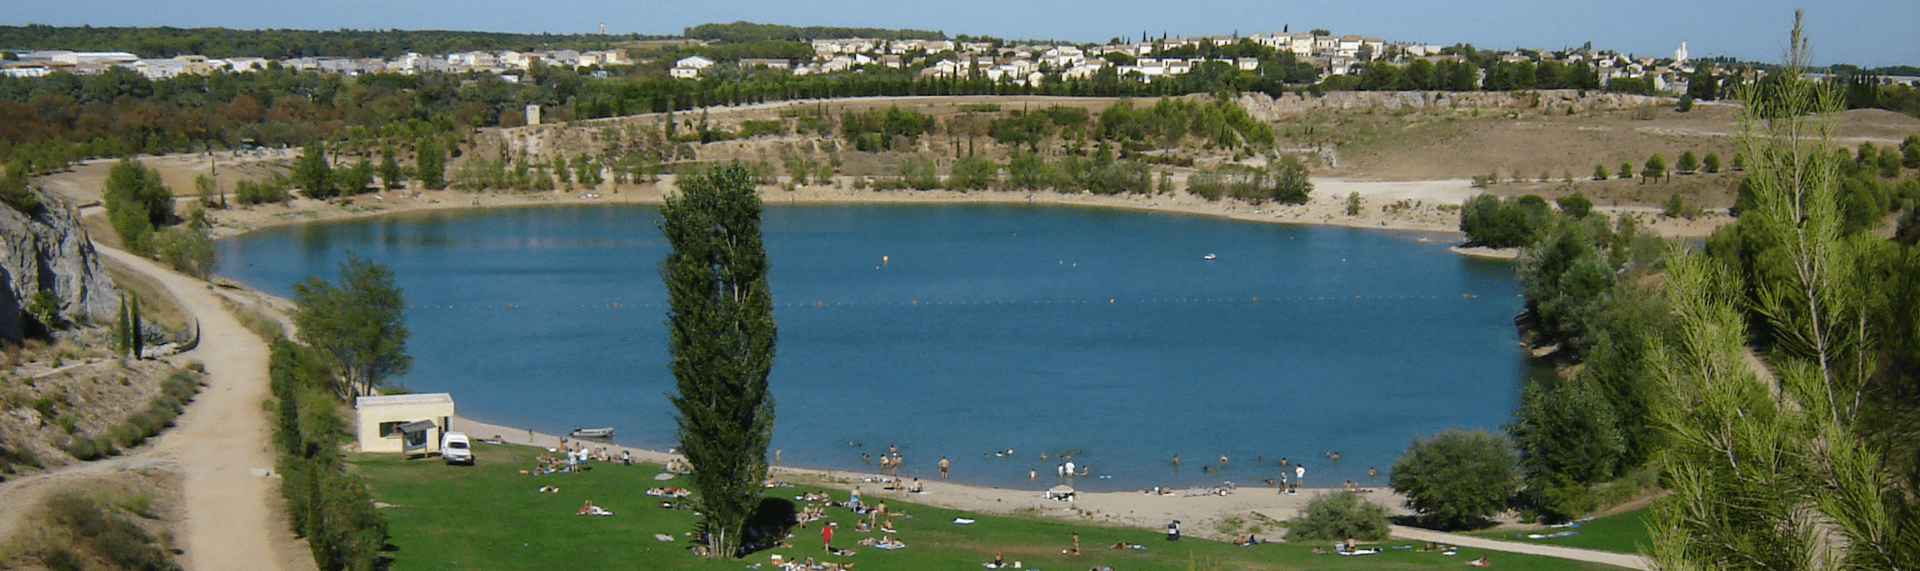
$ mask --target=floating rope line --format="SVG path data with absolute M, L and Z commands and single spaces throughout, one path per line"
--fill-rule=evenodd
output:
M 1350 296 L 1287 296 L 1267 297 L 1134 299 L 1124 300 L 1128 304 L 1211 304 L 1234 303 L 1268 303 L 1334 301 L 1377 301 L 1475 299 L 1480 296 L 1462 293 L 1459 297 L 1432 295 L 1373 295 L 1357 294 Z M 919 306 L 1055 305 L 1119 305 L 1122 300 L 1115 298 L 1102 299 L 1035 300 L 933 301 L 923 302 L 916 300 L 873 302 L 833 302 L 821 301 L 775 303 L 774 307 L 797 308 Z M 453 310 L 460 311 L 490 309 L 501 310 L 580 309 L 643 309 L 666 308 L 667 304 L 640 304 L 619 302 L 601 304 L 510 304 L 458 305 L 409 305 L 408 310 Z

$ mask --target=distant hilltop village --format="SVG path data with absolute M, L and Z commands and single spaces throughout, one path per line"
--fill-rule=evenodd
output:
M 0 66 L 5 75 L 13 77 L 38 77 L 59 71 L 81 74 L 98 74 L 110 68 L 129 68 L 150 79 L 164 79 L 180 75 L 202 75 L 217 72 L 241 73 L 266 69 L 273 63 L 292 70 L 355 75 L 364 73 L 483 72 L 510 74 L 528 69 L 536 62 L 550 66 L 566 67 L 617 66 L 634 64 L 624 49 L 596 51 L 556 50 L 523 53 L 514 51 L 487 52 L 477 51 L 438 55 L 411 53 L 392 59 L 329 57 L 309 57 L 275 60 L 253 57 L 210 58 L 199 55 L 181 55 L 170 58 L 146 59 L 127 52 L 78 52 L 62 50 L 29 51 L 17 54 L 20 60 Z
M 1017 85 L 1037 85 L 1050 80 L 1095 79 L 1110 70 L 1115 78 L 1147 82 L 1188 74 L 1214 63 L 1252 73 L 1268 62 L 1256 57 L 1195 57 L 1199 54 L 1227 52 L 1248 42 L 1271 49 L 1264 54 L 1291 59 L 1288 63 L 1309 71 L 1293 83 L 1311 83 L 1335 76 L 1363 73 L 1369 63 L 1381 62 L 1406 65 L 1420 59 L 1432 64 L 1468 62 L 1469 56 L 1459 49 L 1427 44 L 1385 41 L 1375 37 L 1331 34 L 1316 30 L 1309 33 L 1274 32 L 1239 36 L 1164 38 L 1128 44 L 1008 44 L 996 41 L 849 38 L 812 40 L 812 59 L 743 58 L 722 62 L 702 54 L 679 58 L 664 69 L 672 77 L 697 81 L 722 64 L 749 71 L 762 68 L 800 75 L 850 73 L 881 69 L 928 78 L 970 78 Z M 274 60 L 255 57 L 208 58 L 197 54 L 147 60 L 125 52 L 31 51 L 17 54 L 18 60 L 0 65 L 0 72 L 10 77 L 40 77 L 56 72 L 95 74 L 111 68 L 128 68 L 152 79 L 219 72 L 244 73 L 276 65 L 291 70 L 352 75 L 367 73 L 492 73 L 516 83 L 532 65 L 601 70 L 608 67 L 666 63 L 633 59 L 624 48 L 595 51 L 474 51 L 433 55 L 409 53 L 393 58 L 308 57 Z M 1592 71 L 1601 86 L 1622 78 L 1647 80 L 1656 91 L 1683 91 L 1696 68 L 1683 42 L 1672 58 L 1633 57 L 1589 47 L 1556 51 L 1519 49 L 1497 53 L 1501 63 L 1578 65 Z M 1482 68 L 1472 82 L 1479 84 L 1488 72 Z

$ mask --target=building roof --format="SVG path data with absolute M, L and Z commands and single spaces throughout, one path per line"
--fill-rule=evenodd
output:
M 450 393 L 423 393 L 421 394 L 413 394 L 357 397 L 355 401 L 355 408 L 361 408 L 380 406 L 414 405 L 423 404 L 454 404 Z

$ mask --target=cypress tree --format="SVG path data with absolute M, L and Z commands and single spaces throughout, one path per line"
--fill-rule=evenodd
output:
M 737 161 L 681 180 L 680 195 L 666 200 L 659 225 L 672 249 L 659 267 L 669 295 L 670 367 L 676 379 L 677 394 L 669 396 L 676 409 L 679 449 L 693 466 L 693 481 L 700 491 L 708 546 L 713 557 L 741 555 L 745 523 L 757 505 L 767 466 L 766 452 L 771 436 L 775 410 L 766 381 L 773 361 L 776 330 L 767 278 L 769 267 L 760 231 L 761 203 L 745 166 Z
M 130 325 L 129 336 L 130 351 L 133 357 L 137 359 L 141 357 L 142 353 L 143 337 L 141 331 L 142 325 L 139 310 L 138 296 L 132 296 L 130 301 L 129 316 L 128 320 Z

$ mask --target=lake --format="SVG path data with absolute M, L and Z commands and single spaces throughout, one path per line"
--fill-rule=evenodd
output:
M 1511 321 L 1522 305 L 1511 262 L 1463 257 L 1446 250 L 1454 235 L 1258 223 L 1168 213 L 1023 205 L 767 205 L 764 224 L 780 336 L 771 381 L 778 406 L 774 443 L 789 466 L 872 471 L 860 458 L 899 445 L 909 474 L 937 477 L 937 459 L 950 457 L 956 481 L 1037 489 L 1052 485 L 1062 451 L 1092 472 L 1074 485 L 1095 491 L 1276 479 L 1279 458 L 1307 464 L 1309 486 L 1335 485 L 1346 479 L 1380 484 L 1411 437 L 1451 427 L 1492 429 L 1509 420 L 1530 370 Z M 265 229 L 218 242 L 221 274 L 281 296 L 309 275 L 337 281 L 337 265 L 350 251 L 392 267 L 406 295 L 414 369 L 398 382 L 417 392 L 452 392 L 463 416 L 560 434 L 577 426 L 616 426 L 620 443 L 664 450 L 673 444 L 663 287 L 656 266 L 668 250 L 649 205 L 572 205 L 409 213 Z

